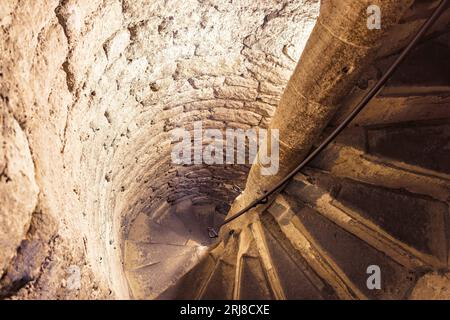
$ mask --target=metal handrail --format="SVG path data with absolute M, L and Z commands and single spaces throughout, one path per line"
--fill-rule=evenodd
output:
M 353 110 L 333 132 L 314 150 L 294 169 L 282 180 L 274 186 L 271 190 L 266 192 L 261 196 L 253 201 L 248 205 L 232 216 L 223 221 L 218 228 L 220 231 L 220 228 L 241 216 L 253 208 L 260 204 L 267 203 L 269 197 L 287 184 L 291 178 L 295 176 L 299 171 L 307 165 L 322 151 L 338 136 L 359 113 L 365 108 L 372 98 L 376 96 L 414 47 L 437 20 L 444 11 L 450 0 L 442 0 L 431 16 L 427 20 L 414 37 L 385 73 L 374 86 L 371 90 L 369 90 L 358 104 Z M 211 238 L 214 238 L 218 237 L 218 231 L 213 227 L 208 227 L 208 233 Z

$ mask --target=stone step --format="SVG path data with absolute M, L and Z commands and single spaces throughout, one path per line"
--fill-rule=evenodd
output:
M 236 269 L 236 262 L 239 246 L 239 234 L 233 234 L 228 240 L 222 255 L 217 261 L 209 278 L 205 286 L 201 291 L 199 297 L 200 299 L 211 300 L 231 300 L 233 297 Z
M 269 286 L 265 277 L 265 273 L 260 260 L 258 257 L 248 256 L 246 255 L 241 258 L 240 266 L 239 279 L 239 288 L 236 292 L 236 296 L 235 297 L 241 300 L 269 300 L 275 298 L 272 294 Z
M 158 204 L 154 209 L 152 208 L 150 215 L 149 215 L 154 222 L 160 223 L 160 220 L 164 218 L 166 215 L 170 213 L 172 208 L 168 202 L 167 201 L 163 201 L 163 202 Z
M 142 242 L 155 243 L 177 245 L 183 245 L 187 244 L 189 240 L 189 236 L 186 231 L 182 232 L 171 230 L 170 228 L 164 227 L 151 220 L 152 219 L 142 212 L 133 222 L 129 232 L 127 236 L 127 240 Z
M 450 147 L 450 108 L 448 113 L 444 118 L 422 121 L 413 121 L 382 124 L 367 126 L 360 126 L 348 128 L 341 133 L 335 140 L 337 144 L 356 148 L 364 152 L 366 156 L 376 157 L 386 163 L 392 163 L 405 168 L 405 170 L 413 171 L 446 180 L 450 183 L 450 157 L 448 157 L 448 150 Z M 323 138 L 330 133 L 331 128 L 323 134 Z M 325 156 L 321 154 L 318 157 L 318 161 Z M 336 164 L 334 160 L 328 164 Z
M 215 267 L 213 272 L 204 291 L 200 297 L 200 299 L 207 300 L 231 300 L 233 297 L 233 283 L 235 270 L 235 266 L 227 263 L 222 260 L 219 260 Z
M 203 257 L 197 266 L 196 266 L 178 281 L 176 285 L 175 294 L 173 295 L 174 299 L 185 300 L 198 300 L 206 287 L 212 275 L 220 257 L 222 256 L 225 249 L 224 242 L 219 242 L 217 245 L 209 249 L 208 254 Z
M 177 217 L 183 224 L 186 230 L 188 235 L 191 240 L 196 242 L 201 245 L 210 245 L 212 242 L 208 235 L 208 229 L 209 225 L 200 220 L 192 211 L 189 211 L 181 213 L 177 213 Z
M 275 299 L 280 300 L 285 300 L 286 296 L 278 272 L 278 270 L 275 266 L 275 262 L 270 252 L 269 251 L 267 237 L 265 234 L 264 229 L 260 220 L 261 219 L 256 219 L 250 226 L 254 240 L 255 246 L 259 256 L 260 256 L 262 265 L 264 269 L 268 282 L 272 292 Z
M 421 41 L 407 56 L 405 60 L 389 80 L 386 85 L 381 91 L 381 95 L 411 95 L 431 95 L 446 94 L 450 93 L 450 67 L 448 63 L 450 54 L 450 48 L 446 45 L 442 45 L 448 43 L 448 32 L 437 36 L 432 37 L 425 41 Z M 384 70 L 390 66 L 396 57 L 390 56 L 378 61 L 379 67 Z M 439 24 L 448 26 L 448 22 L 450 18 L 450 12 L 447 10 L 436 22 L 435 27 Z M 420 20 L 424 21 L 425 15 L 434 9 L 428 7 L 429 11 L 423 10 L 419 13 Z M 412 15 L 407 19 L 413 29 L 415 22 L 408 19 L 413 19 L 414 15 Z M 422 1 L 428 3 L 433 1 Z
M 135 219 L 131 222 L 131 226 L 127 235 L 126 236 L 127 239 L 135 241 L 142 241 L 148 236 L 150 229 L 149 224 L 151 220 L 149 216 L 148 216 L 144 213 L 139 213 Z
M 162 226 L 162 227 L 170 230 L 179 234 L 184 234 L 188 235 L 189 233 L 184 223 L 172 212 L 171 212 L 169 213 L 168 213 L 158 221 L 158 224 Z
M 217 228 L 217 227 L 221 225 L 221 223 L 225 220 L 226 216 L 227 215 L 221 214 L 218 212 L 216 212 L 214 216 L 213 225 L 213 226 Z
M 211 254 L 208 254 L 191 270 L 185 275 L 172 287 L 168 289 L 168 292 L 164 292 L 160 297 L 162 299 L 166 297 L 170 299 L 181 300 L 196 300 L 200 298 L 200 294 L 211 276 L 212 273 L 217 262 Z
M 280 223 L 292 224 L 311 244 L 320 255 L 333 269 L 359 299 L 403 299 L 415 283 L 416 278 L 414 273 L 392 260 L 383 253 L 375 249 L 360 239 L 348 232 L 310 208 L 301 205 L 292 199 L 279 195 L 278 206 L 284 206 L 284 212 L 278 215 Z M 378 266 L 381 271 L 381 289 L 372 291 L 367 284 L 369 276 L 368 271 L 370 266 Z
M 450 141 L 450 119 L 428 122 L 405 123 L 393 124 L 386 126 L 371 127 L 367 129 L 366 148 L 365 153 L 376 156 L 391 159 L 427 169 L 433 171 L 450 175 L 450 159 L 449 155 Z
M 337 143 L 359 149 L 369 156 L 377 157 L 387 163 L 391 162 L 395 165 L 403 167 L 407 170 L 421 172 L 429 176 L 434 176 L 445 180 L 450 181 L 450 164 L 448 152 L 450 137 L 450 121 L 448 115 L 446 118 L 420 121 L 413 121 L 346 128 L 336 139 Z M 323 136 L 328 135 L 325 132 Z M 320 155 L 319 159 L 324 156 Z
M 341 135 L 351 134 L 351 129 L 355 127 L 364 127 L 384 125 L 405 122 L 414 122 L 441 119 L 446 119 L 450 118 L 450 108 L 448 108 L 450 101 L 450 92 L 445 95 L 425 95 L 387 96 L 379 96 L 371 100 L 367 106 L 349 125 L 349 129 L 346 129 Z M 344 119 L 355 106 L 365 92 L 363 90 L 360 95 L 352 98 L 352 100 L 340 109 L 336 115 L 332 120 L 330 124 L 335 126 L 342 122 Z
M 241 232 L 240 236 L 239 251 L 238 249 L 235 280 L 233 298 L 235 300 L 265 300 L 274 298 L 272 291 L 268 283 L 266 274 L 256 246 L 256 242 L 249 227 L 245 227 Z
M 157 263 L 142 267 L 137 269 L 126 271 L 126 275 L 135 299 L 154 299 L 173 285 L 184 275 L 188 272 L 199 262 L 202 251 L 197 250 L 195 247 L 191 247 L 189 252 L 184 254 L 161 261 Z
M 323 272 L 321 268 L 329 267 L 325 265 L 309 264 L 308 261 L 315 259 L 310 257 L 305 258 L 301 253 L 304 250 L 298 248 L 307 242 L 300 238 L 299 242 L 294 242 L 286 235 L 291 235 L 295 237 L 295 233 L 289 231 L 290 227 L 282 229 L 279 223 L 270 212 L 266 210 L 260 217 L 268 243 L 268 248 L 273 257 L 283 257 L 287 258 L 287 264 L 280 265 L 280 270 L 284 270 L 283 268 L 288 266 L 292 267 L 292 274 L 286 273 L 278 272 L 280 280 L 288 284 L 285 288 L 295 285 L 295 290 L 307 283 L 302 279 L 306 278 L 325 300 L 335 300 L 342 296 L 346 295 L 335 289 L 336 281 L 329 282 L 327 277 L 331 273 Z M 304 278 L 294 272 L 294 267 L 298 269 L 304 276 Z M 308 285 L 305 290 L 312 290 Z M 289 291 L 286 291 L 286 295 L 289 295 Z M 290 262 L 290 259 L 294 264 L 293 266 Z M 315 272 L 317 268 L 320 272 Z M 292 275 L 296 275 L 293 280 Z M 312 254 L 318 254 L 313 251 Z M 310 296 L 309 292 L 306 296 Z M 300 280 L 301 282 L 293 281 Z
M 139 242 L 128 240 L 126 240 L 124 254 L 125 270 L 131 270 L 158 263 L 165 260 L 192 252 L 193 248 L 192 246 L 185 246 L 165 244 L 160 244 L 143 242 Z
M 271 288 L 275 298 L 279 300 L 283 299 L 300 300 L 307 300 L 311 299 L 318 300 L 324 298 L 319 289 L 315 287 L 302 270 L 291 258 L 287 252 L 283 248 L 279 240 L 277 240 L 265 229 L 260 221 L 254 221 L 251 226 L 253 235 L 255 239 L 255 243 Z
M 382 95 L 387 97 L 410 96 L 441 96 L 450 94 L 450 86 L 445 84 L 439 85 L 440 84 L 434 85 L 423 85 L 417 84 L 419 85 L 405 86 L 401 85 L 395 86 L 389 86 L 383 89 Z
M 202 245 L 211 245 L 212 241 L 208 235 L 208 227 L 210 227 L 213 216 L 209 217 L 198 213 L 198 211 L 202 211 L 200 207 L 192 204 L 192 200 L 189 198 L 181 201 L 175 205 L 174 213 L 177 218 L 182 222 L 188 233 L 191 240 L 196 242 Z
M 366 299 L 365 295 L 357 289 L 349 279 L 331 262 L 324 256 L 320 250 L 305 234 L 304 230 L 299 230 L 297 220 L 299 219 L 292 210 L 290 210 L 289 204 L 285 203 L 282 196 L 278 195 L 275 202 L 267 208 L 267 212 L 272 215 L 284 236 L 290 243 L 296 252 L 291 256 L 300 256 L 314 272 L 321 279 L 329 286 L 339 299 L 349 300 L 350 299 Z
M 408 166 L 403 163 L 365 154 L 362 150 L 343 145 L 333 144 L 328 147 L 311 163 L 311 167 L 320 169 L 328 172 L 337 177 L 347 178 L 373 185 L 383 186 L 392 189 L 402 189 L 414 193 L 428 196 L 441 201 L 448 201 L 450 198 L 450 176 L 445 175 L 420 168 L 416 166 Z
M 446 216 L 448 212 L 448 208 L 446 204 L 436 200 L 396 189 L 390 189 L 367 184 L 349 179 L 335 177 L 326 173 L 306 169 L 307 177 L 298 174 L 286 190 L 286 193 L 309 206 L 351 233 L 356 235 L 376 248 L 384 252 L 397 262 L 410 268 L 444 268 L 447 264 L 448 246 L 446 232 Z
M 201 220 L 204 225 L 210 226 L 214 223 L 215 209 L 215 204 L 193 204 L 192 206 L 192 210 L 195 216 L 200 220 Z

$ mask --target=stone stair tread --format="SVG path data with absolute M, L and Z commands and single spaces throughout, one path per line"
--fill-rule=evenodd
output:
M 159 243 L 164 243 L 178 245 L 185 245 L 189 238 L 189 236 L 178 231 L 171 230 L 153 222 L 150 222 L 150 232 L 148 236 L 150 242 Z
M 187 231 L 187 233 L 190 239 L 197 242 L 202 245 L 208 245 L 212 243 L 212 242 L 208 235 L 207 229 L 209 226 L 204 223 L 196 216 L 192 210 L 176 214 L 177 218 L 183 223 L 184 227 Z
M 166 244 L 181 245 L 185 245 L 188 240 L 189 236 L 179 230 L 172 230 L 157 223 L 151 220 L 151 218 L 146 215 L 142 213 L 134 220 L 131 228 L 127 238 L 129 240 L 137 241 L 142 242 L 148 242 Z
M 413 272 L 396 263 L 384 254 L 375 249 L 360 239 L 344 230 L 315 211 L 307 207 L 303 207 L 292 204 L 292 209 L 299 220 L 293 219 L 294 223 L 318 249 L 320 248 L 321 253 L 340 274 L 341 270 L 345 276 L 349 279 L 354 287 L 368 297 L 374 299 L 399 299 L 403 298 L 414 284 L 416 279 Z M 382 272 L 382 286 L 381 290 L 371 290 L 367 287 L 366 282 L 368 277 L 367 268 L 372 265 L 378 265 Z
M 137 216 L 131 223 L 131 226 L 127 236 L 127 239 L 136 241 L 140 241 L 147 237 L 148 233 L 149 235 L 150 229 L 149 222 L 151 221 L 149 216 L 148 216 L 144 213 L 140 212 Z
M 447 262 L 446 217 L 448 209 L 446 204 L 433 199 L 395 189 L 390 189 L 383 187 L 371 185 L 345 178 L 336 177 L 326 173 L 307 171 L 308 179 L 313 179 L 314 189 L 319 192 L 318 187 L 327 191 L 330 197 L 330 204 L 344 210 L 364 222 L 368 221 L 396 239 L 417 251 L 436 258 L 443 263 Z M 305 202 L 310 203 L 313 209 L 316 205 L 315 198 L 323 195 L 311 196 L 314 191 L 303 184 L 300 177 L 295 179 L 286 192 Z
M 240 285 L 239 299 L 246 300 L 268 300 L 273 299 L 273 295 L 271 294 L 271 290 L 268 285 L 261 262 L 258 258 L 243 255 L 242 260 L 242 268 L 239 281 Z
M 125 243 L 125 250 L 124 254 L 125 268 L 127 270 L 136 269 L 142 266 L 144 266 L 157 263 L 170 258 L 182 255 L 193 251 L 191 246 L 185 246 L 166 244 L 159 244 L 126 240 Z
M 206 287 L 200 298 L 204 300 L 231 300 L 233 296 L 233 283 L 235 270 L 235 266 L 232 266 L 221 260 L 220 260 L 215 267 L 213 273 L 210 278 Z
M 413 126 L 407 126 L 403 123 L 380 127 L 368 128 L 366 135 L 366 152 L 380 157 L 392 159 L 421 167 L 438 172 L 450 174 L 450 161 L 442 161 L 442 159 L 448 158 L 448 151 L 446 148 L 450 139 L 450 122 L 446 119 L 432 122 L 418 123 Z
M 169 287 L 156 297 L 155 298 L 154 300 L 177 300 L 177 295 L 180 290 L 180 288 L 183 286 L 180 284 L 180 280 L 174 284 Z
M 191 208 L 196 217 L 200 220 L 203 225 L 210 226 L 214 223 L 215 209 L 215 204 L 193 204 Z
M 405 86 L 400 85 L 398 86 L 390 86 L 385 88 L 382 92 L 382 96 L 390 97 L 395 96 L 393 97 L 402 96 L 429 96 L 446 95 L 450 94 L 450 86 L 443 84 L 441 85 L 427 85 Z
M 161 203 L 153 210 L 152 211 L 150 216 L 153 221 L 160 222 L 160 219 L 163 219 L 166 215 L 170 213 L 171 209 L 171 208 L 170 204 L 166 201 L 165 201 Z
M 298 267 L 285 250 L 281 246 L 277 240 L 264 228 L 264 233 L 267 245 L 267 248 L 271 257 L 279 279 L 287 300 L 316 300 L 323 299 L 324 297 L 319 289 L 314 286 L 303 271 Z
M 263 263 L 251 226 L 248 226 L 241 231 L 239 239 L 239 247 L 236 259 L 236 270 L 233 299 L 240 300 L 265 300 L 272 299 L 275 297 L 270 286 L 268 275 L 263 265 Z
M 177 299 L 184 300 L 199 299 L 210 278 L 219 259 L 223 255 L 224 249 L 224 243 L 220 242 L 219 244 L 208 251 L 208 252 L 194 268 L 187 273 L 177 282 L 174 297 Z
M 204 289 L 201 291 L 200 299 L 211 300 L 229 300 L 233 298 L 233 294 L 236 268 L 236 258 L 238 253 L 239 241 L 239 236 L 234 234 L 230 238 L 226 245 L 223 253 L 216 263 L 212 273 L 209 278 Z
M 315 158 L 308 169 L 315 168 L 326 171 L 335 176 L 346 178 L 374 185 L 378 185 L 393 189 L 403 189 L 410 192 L 429 196 L 438 200 L 445 201 L 450 197 L 450 176 L 439 174 L 417 167 L 409 166 L 405 166 L 405 164 L 365 154 L 362 150 L 349 146 L 336 144 L 332 144 L 325 149 L 319 156 Z
M 201 290 L 203 285 L 206 283 L 214 269 L 216 262 L 210 254 L 208 254 L 193 268 L 187 273 L 175 284 L 169 288 L 158 297 L 158 299 L 165 299 L 186 300 L 197 299 L 198 295 Z
M 225 219 L 226 217 L 226 215 L 221 214 L 217 212 L 214 215 L 213 226 L 217 228 Z
M 180 220 L 178 216 L 173 213 L 170 213 L 166 215 L 157 223 L 160 225 L 164 228 L 170 229 L 170 230 L 179 234 L 186 234 L 186 236 L 189 232 L 184 223 Z
M 134 298 L 139 299 L 153 299 L 173 285 L 185 274 L 197 264 L 199 260 L 199 256 L 195 248 L 191 248 L 190 252 L 153 264 L 136 269 L 125 271 L 132 290 Z
M 352 147 L 363 151 L 366 157 L 372 157 L 389 166 L 395 165 L 408 171 L 422 173 L 431 176 L 439 177 L 445 180 L 450 180 L 450 161 L 442 161 L 448 158 L 448 153 L 446 147 L 450 138 L 450 120 L 445 117 L 441 119 L 436 119 L 412 121 L 365 126 L 360 126 L 347 128 L 336 138 L 334 146 L 330 146 L 323 152 L 312 162 L 312 167 L 319 163 L 323 163 L 330 149 L 338 149 L 334 153 L 340 158 L 339 149 Z M 334 166 L 340 164 L 340 159 L 332 158 L 328 157 L 328 165 Z M 328 128 L 324 135 L 325 137 L 332 128 Z
M 444 119 L 450 117 L 450 111 L 448 107 L 450 100 L 450 90 L 448 94 L 438 95 L 404 94 L 387 96 L 379 95 L 370 101 L 367 107 L 349 124 L 349 128 L 353 127 L 357 127 L 398 123 L 406 121 L 418 121 L 438 119 Z M 362 97 L 358 95 L 353 100 L 338 111 L 331 123 L 336 125 L 342 122 L 344 118 L 354 106 L 356 101 Z M 344 136 L 347 133 L 343 132 Z

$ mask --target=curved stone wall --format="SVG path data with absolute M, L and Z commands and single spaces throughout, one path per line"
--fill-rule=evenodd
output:
M 174 166 L 171 161 L 171 132 L 178 127 L 192 130 L 193 121 L 202 121 L 204 128 L 239 128 L 266 127 L 315 23 L 319 7 L 319 0 L 292 1 L 288 0 L 240 1 L 190 0 L 186 1 L 78 0 L 20 2 L 16 0 L 7 0 L 0 10 L 0 119 L 2 123 L 0 167 L 1 226 L 6 226 L 0 236 L 0 295 L 33 298 L 63 297 L 102 298 L 128 298 L 128 289 L 122 270 L 122 237 L 135 217 L 142 211 L 150 211 L 164 201 L 173 203 L 188 197 L 199 203 L 212 203 L 224 214 L 244 183 L 249 165 L 205 166 Z M 80 272 L 81 285 L 74 290 L 70 272 L 73 267 Z

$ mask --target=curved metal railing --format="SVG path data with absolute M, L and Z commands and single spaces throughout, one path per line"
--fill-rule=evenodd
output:
M 284 178 L 274 186 L 271 190 L 266 192 L 261 196 L 253 201 L 235 214 L 225 220 L 218 226 L 217 230 L 213 227 L 208 227 L 208 233 L 211 238 L 218 238 L 218 231 L 225 225 L 240 217 L 251 209 L 261 204 L 267 203 L 269 197 L 284 188 L 287 183 L 302 169 L 307 165 L 322 151 L 347 127 L 350 123 L 367 105 L 381 90 L 383 87 L 414 47 L 421 39 L 442 14 L 448 5 L 450 0 L 442 0 L 438 6 L 413 38 L 397 58 L 386 72 L 368 92 L 364 96 L 354 109 L 332 133 L 315 149 L 294 169 Z

